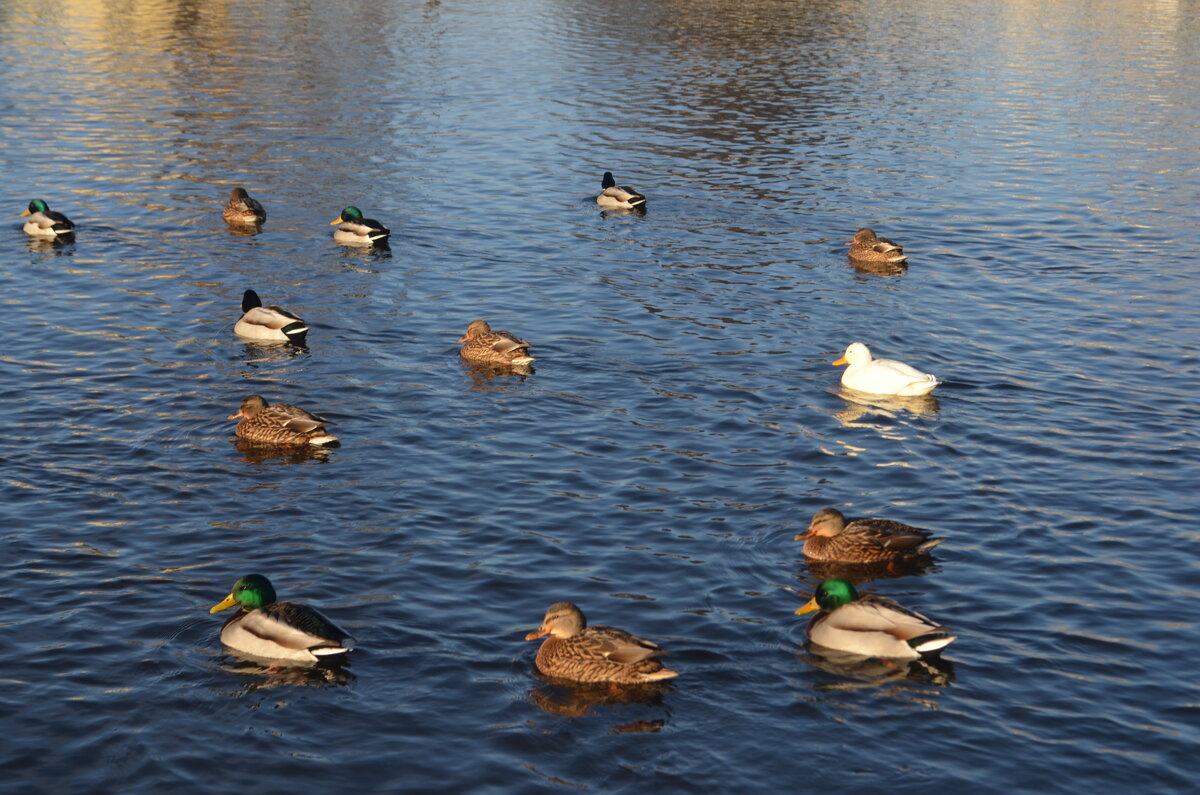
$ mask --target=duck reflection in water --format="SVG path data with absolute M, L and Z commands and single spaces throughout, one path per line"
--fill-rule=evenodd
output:
M 923 576 L 930 573 L 936 573 L 939 569 L 933 557 L 928 554 L 899 560 L 876 561 L 868 563 L 812 560 L 805 559 L 808 575 L 797 575 L 807 582 L 811 577 L 820 580 L 835 578 L 845 579 L 856 587 L 876 580 L 890 579 L 908 576 Z
M 333 687 L 346 686 L 357 677 L 349 670 L 350 660 L 325 661 L 307 666 L 267 663 L 227 655 L 224 659 L 233 661 L 221 665 L 221 669 L 227 672 L 263 678 L 242 685 L 238 695 L 244 695 L 263 690 L 284 686 Z
M 513 378 L 518 383 L 525 381 L 528 376 L 532 375 L 536 372 L 533 365 L 529 364 L 508 365 L 500 364 L 479 364 L 463 361 L 462 366 L 472 382 L 471 389 L 481 391 L 506 390 L 514 384 Z
M 810 641 L 806 646 L 805 661 L 819 669 L 840 678 L 856 680 L 855 682 L 823 683 L 816 685 L 815 689 L 826 692 L 878 687 L 906 683 L 945 687 L 952 683 L 955 677 L 953 663 L 938 656 L 928 656 L 913 660 L 872 657 L 868 657 L 825 647 Z
M 907 397 L 878 395 L 856 391 L 842 386 L 836 393 L 846 404 L 845 411 L 835 412 L 834 416 L 845 426 L 853 427 L 866 417 L 880 417 L 895 419 L 906 413 L 919 418 L 932 418 L 937 416 L 940 410 L 938 398 L 932 395 L 912 396 Z
M 528 691 L 530 701 L 545 712 L 568 718 L 579 718 L 594 712 L 598 708 L 617 710 L 643 707 L 658 710 L 666 710 L 663 695 L 673 688 L 669 683 L 646 683 L 634 685 L 613 683 L 601 684 L 582 684 L 548 676 L 536 670 L 535 675 L 544 683 Z M 660 717 L 651 719 L 640 719 L 610 726 L 609 734 L 649 732 L 657 732 L 667 725 L 667 718 Z
M 645 217 L 647 212 L 645 204 L 643 204 L 630 208 L 608 208 L 600 210 L 600 216 L 603 218 L 626 216 Z
M 312 445 L 283 447 L 258 444 L 241 439 L 237 439 L 234 443 L 235 448 L 241 453 L 243 462 L 253 464 L 265 464 L 277 462 L 284 465 L 299 464 L 310 461 L 325 462 L 329 457 L 332 448 Z

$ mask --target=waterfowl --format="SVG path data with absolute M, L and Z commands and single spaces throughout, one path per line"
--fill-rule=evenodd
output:
M 528 364 L 536 359 L 529 354 L 530 343 L 502 330 L 492 330 L 486 320 L 476 319 L 469 324 L 466 334 L 457 341 L 463 343 L 460 349 L 460 356 L 468 361 L 489 364 Z
M 35 199 L 29 202 L 28 209 L 19 215 L 31 217 L 24 223 L 23 231 L 31 236 L 53 238 L 73 234 L 75 225 L 68 217 L 61 213 L 50 210 L 46 202 L 41 199 Z
M 244 338 L 267 341 L 290 342 L 301 345 L 304 343 L 308 328 L 302 319 L 278 306 L 264 306 L 255 290 L 249 289 L 244 292 L 241 308 L 243 315 L 234 326 L 234 333 Z
M 939 650 L 956 639 L 947 629 L 883 596 L 872 594 L 859 595 L 849 582 L 841 579 L 827 579 L 820 584 L 811 600 L 794 613 L 799 614 L 821 611 L 807 626 L 807 636 L 814 643 L 820 646 L 870 657 L 913 659 Z
M 602 180 L 602 192 L 597 196 L 596 203 L 602 207 L 632 209 L 646 204 L 646 197 L 629 186 L 617 186 L 612 173 L 605 171 Z
M 360 209 L 353 206 L 348 206 L 343 209 L 338 217 L 331 221 L 329 225 L 338 225 L 333 234 L 335 241 L 343 244 L 360 245 L 370 245 L 384 241 L 390 236 L 390 230 L 378 221 L 364 217 Z
M 284 404 L 269 405 L 265 399 L 258 395 L 251 395 L 242 400 L 239 411 L 227 419 L 241 418 L 235 429 L 236 437 L 252 442 L 279 445 L 324 445 L 337 441 L 337 437 L 326 432 L 323 426 L 331 423 L 296 406 Z
M 586 683 L 610 682 L 624 684 L 646 683 L 677 676 L 678 672 L 667 669 L 655 658 L 666 653 L 655 644 L 618 629 L 602 625 L 588 626 L 581 610 L 571 602 L 559 602 L 549 606 L 539 629 L 526 635 L 526 641 L 550 635 L 538 650 L 535 665 L 546 676 Z
M 228 596 L 209 610 L 211 615 L 238 605 L 242 609 L 225 622 L 220 633 L 221 642 L 232 650 L 259 658 L 305 662 L 315 662 L 322 657 L 344 654 L 352 649 L 343 642 L 351 637 L 313 608 L 296 602 L 276 601 L 275 589 L 267 578 L 258 574 L 249 574 L 237 580 Z
M 862 228 L 857 232 L 852 240 L 847 243 L 850 247 L 848 254 L 851 260 L 868 263 L 903 263 L 907 258 L 900 246 L 892 241 L 877 237 L 873 230 L 869 228 Z
M 868 347 L 859 341 L 848 346 L 843 356 L 831 364 L 838 365 L 849 364 L 841 377 L 842 385 L 861 392 L 884 395 L 915 396 L 929 394 L 940 382 L 936 377 L 922 372 L 904 363 L 889 359 L 874 359 Z
M 223 217 L 226 222 L 233 225 L 250 226 L 261 224 L 266 220 L 266 212 L 260 203 L 249 195 L 243 187 L 234 187 L 231 192 L 229 199 L 223 211 Z
M 824 508 L 816 513 L 812 519 L 807 533 L 797 534 L 793 540 L 804 540 L 803 552 L 807 558 L 824 561 L 871 563 L 917 557 L 926 554 L 945 539 L 931 538 L 929 531 L 891 520 L 874 518 L 856 518 L 847 522 L 843 513 L 834 508 Z

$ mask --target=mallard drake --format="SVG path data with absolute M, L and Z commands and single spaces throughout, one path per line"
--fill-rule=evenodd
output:
M 862 228 L 857 232 L 852 240 L 847 243 L 850 247 L 848 254 L 851 260 L 869 263 L 903 263 L 907 258 L 900 246 L 889 240 L 877 237 L 873 230 L 869 228 Z
M 364 217 L 360 209 L 353 206 L 348 206 L 343 209 L 338 217 L 331 221 L 329 225 L 338 225 L 333 234 L 335 241 L 343 244 L 360 245 L 372 245 L 386 240 L 390 234 L 390 230 L 378 221 Z
M 228 596 L 209 610 L 212 615 L 238 605 L 242 609 L 224 623 L 220 634 L 221 643 L 236 652 L 264 659 L 315 662 L 322 657 L 344 654 L 352 649 L 343 642 L 351 637 L 313 608 L 303 604 L 276 600 L 275 590 L 267 578 L 258 574 L 249 574 L 237 580 Z
M 476 319 L 469 324 L 466 334 L 457 341 L 463 343 L 460 349 L 460 356 L 468 361 L 489 364 L 528 364 L 536 359 L 529 354 L 530 343 L 502 330 L 492 330 L 486 320 Z
M 278 306 L 264 306 L 255 290 L 249 289 L 244 292 L 241 308 L 243 315 L 234 326 L 234 332 L 239 336 L 249 339 L 282 342 L 290 342 L 300 345 L 304 344 L 308 328 L 302 319 Z
M 223 218 L 228 224 L 243 226 L 251 226 L 263 223 L 266 219 L 266 212 L 260 203 L 249 195 L 243 187 L 234 187 L 231 192 L 229 199 L 223 211 Z
M 838 365 L 849 365 L 840 378 L 842 385 L 861 392 L 884 395 L 915 396 L 929 394 L 940 382 L 936 377 L 922 372 L 904 363 L 889 359 L 874 359 L 868 347 L 859 341 L 848 346 L 843 356 L 831 364 Z
M 812 519 L 807 533 L 797 534 L 793 540 L 804 540 L 803 553 L 814 560 L 868 563 L 903 559 L 925 555 L 945 539 L 931 538 L 928 531 L 890 520 L 873 518 L 856 518 L 847 522 L 843 513 L 834 508 L 824 508 L 816 513 Z
M 234 419 L 241 418 L 235 429 L 236 437 L 252 442 L 279 445 L 325 445 L 337 441 L 337 437 L 326 432 L 323 427 L 330 422 L 296 406 L 284 404 L 269 406 L 266 400 L 257 394 L 243 398 L 238 412 L 227 418 Z
M 807 627 L 807 636 L 814 643 L 824 647 L 871 657 L 913 659 L 939 650 L 956 639 L 947 629 L 883 596 L 872 594 L 860 595 L 848 581 L 840 579 L 827 579 L 820 584 L 811 600 L 794 613 L 802 614 L 820 610 Z
M 605 171 L 602 180 L 602 192 L 597 196 L 596 203 L 602 207 L 631 209 L 646 205 L 646 197 L 629 186 L 617 186 L 612 173 Z
M 61 213 L 50 210 L 46 202 L 41 199 L 35 199 L 29 202 L 28 209 L 19 215 L 31 217 L 24 223 L 23 231 L 30 235 L 51 238 L 65 236 L 73 234 L 75 225 L 68 217 Z
M 558 602 L 549 607 L 539 629 L 526 635 L 526 641 L 551 635 L 539 648 L 536 658 L 536 667 L 546 676 L 586 683 L 611 682 L 625 684 L 645 683 L 678 676 L 678 672 L 667 669 L 655 657 L 666 653 L 655 644 L 618 629 L 602 625 L 588 626 L 581 610 L 571 602 Z

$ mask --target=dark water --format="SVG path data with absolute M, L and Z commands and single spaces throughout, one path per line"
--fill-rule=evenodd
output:
M 0 7 L 0 166 L 11 220 L 0 240 L 4 433 L 0 768 L 10 792 L 357 789 L 364 791 L 920 791 L 1182 791 L 1194 788 L 1200 697 L 1194 675 L 1200 578 L 1196 516 L 1200 87 L 1195 10 L 1176 3 L 789 2 L 15 3 Z M 947 537 L 933 571 L 870 585 L 954 627 L 941 670 L 847 670 L 807 654 L 797 605 L 816 580 L 791 538 L 824 505 L 926 526 Z M 576 600 L 590 617 L 661 641 L 682 676 L 648 699 L 574 693 L 539 680 L 524 636 L 557 599 Z M 358 638 L 344 669 L 268 674 L 222 654 L 213 605 L 248 571 L 267 573 L 283 596 L 312 602 Z M 248 393 L 300 404 L 334 419 L 343 446 L 324 455 L 263 454 L 236 447 L 228 416 Z M 856 338 L 945 379 L 931 400 L 861 404 L 840 395 L 834 359 Z M 535 342 L 535 374 L 491 377 L 461 366 L 454 341 L 477 316 Z M 311 326 L 308 350 L 246 346 L 230 333 L 247 286 L 299 313 Z M 911 268 L 900 276 L 856 272 L 841 243 L 865 223 L 906 245 Z M 348 203 L 394 228 L 390 252 L 335 246 L 327 223 Z M 15 215 L 38 196 L 79 223 L 76 242 L 53 248 L 28 241 Z M 651 196 L 646 216 L 602 217 L 592 201 L 604 169 Z M 232 235 L 219 218 L 225 195 L 239 183 L 264 202 L 270 217 L 259 235 Z

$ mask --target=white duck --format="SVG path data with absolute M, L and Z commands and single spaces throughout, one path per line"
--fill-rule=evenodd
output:
M 924 373 L 904 363 L 889 359 L 874 359 L 868 347 L 859 341 L 848 346 L 843 356 L 835 361 L 834 365 L 849 365 L 842 375 L 841 382 L 843 386 L 865 393 L 902 396 L 916 396 L 928 394 L 941 382 L 933 375 Z

